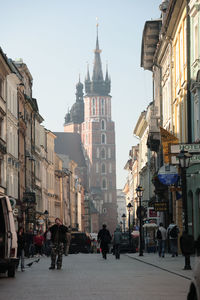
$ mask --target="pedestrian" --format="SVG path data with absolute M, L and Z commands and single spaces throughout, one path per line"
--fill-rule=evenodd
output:
M 116 228 L 115 232 L 114 233 L 113 243 L 114 245 L 114 250 L 116 259 L 120 259 L 120 247 L 122 240 L 122 235 L 119 224 Z
M 172 255 L 172 257 L 178 256 L 178 239 L 179 229 L 178 227 L 174 222 L 173 220 L 170 225 L 168 227 L 167 232 L 169 240 L 170 246 L 170 251 Z
M 55 265 L 57 264 L 57 269 L 61 269 L 62 265 L 62 257 L 64 248 L 64 244 L 66 241 L 66 234 L 68 230 L 68 228 L 62 224 L 62 221 L 58 218 L 55 219 L 55 223 L 54 225 L 50 227 L 51 237 L 52 242 L 51 259 L 51 266 L 49 267 L 50 271 L 51 269 L 55 269 Z M 56 258 L 57 256 L 57 260 L 56 262 Z
M 98 236 L 98 241 L 100 241 L 100 247 L 102 251 L 102 255 L 104 259 L 107 259 L 107 254 L 109 251 L 109 246 L 108 246 L 111 241 L 112 238 L 110 234 L 109 230 L 106 229 L 106 224 L 103 224 L 102 229 L 99 231 Z
M 69 225 L 68 230 L 66 234 L 66 242 L 67 240 L 66 246 L 66 250 L 65 255 L 68 256 L 69 252 L 70 245 L 71 239 L 71 228 Z
M 34 236 L 34 240 L 35 252 L 36 255 L 42 255 L 42 249 L 44 241 L 44 238 L 38 230 L 36 236 Z
M 25 228 L 21 227 L 18 229 L 17 238 L 18 239 L 17 242 L 18 242 L 17 255 L 18 259 L 19 259 L 17 267 L 18 268 L 20 262 L 21 264 L 21 271 L 23 272 L 25 270 L 24 263 L 25 244 L 25 238 L 24 229 Z
M 45 246 L 45 252 L 46 256 L 50 256 L 51 252 L 51 233 L 48 227 L 45 233 L 44 232 Z
M 161 258 L 161 255 L 164 259 L 165 253 L 165 247 L 167 235 L 167 231 L 163 225 L 163 223 L 160 223 L 158 228 L 156 232 L 156 238 L 158 242 L 158 253 Z

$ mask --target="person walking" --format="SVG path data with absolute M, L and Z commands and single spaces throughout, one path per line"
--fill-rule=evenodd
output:
M 20 261 L 21 263 L 21 270 L 22 272 L 25 271 L 24 263 L 24 259 L 25 243 L 25 239 L 24 228 L 22 227 L 21 226 L 18 230 L 17 237 L 18 241 L 17 239 L 18 245 L 17 252 L 17 256 L 19 260 L 17 267 L 18 268 Z
M 119 224 L 116 228 L 115 233 L 114 231 L 114 236 L 113 240 L 114 250 L 116 259 L 120 259 L 120 245 L 122 241 L 122 235 Z
M 55 219 L 55 224 L 52 226 L 50 228 L 52 244 L 51 257 L 51 266 L 48 268 L 51 270 L 55 269 L 55 265 L 57 264 L 57 269 L 61 269 L 62 265 L 62 257 L 64 248 L 64 244 L 66 241 L 66 234 L 68 230 L 68 228 L 62 224 L 62 221 L 58 218 Z M 57 260 L 56 262 L 56 258 L 57 256 Z
M 156 237 L 158 242 L 158 253 L 161 258 L 161 255 L 164 259 L 165 253 L 165 247 L 167 235 L 167 231 L 163 225 L 163 223 L 160 223 L 156 233 Z
M 98 236 L 98 241 L 100 241 L 100 247 L 102 251 L 102 255 L 104 259 L 107 259 L 107 254 L 109 251 L 109 250 L 108 246 L 111 241 L 112 238 L 110 234 L 109 230 L 106 229 L 106 224 L 103 224 L 102 229 L 99 231 Z
M 68 230 L 66 234 L 66 242 L 67 240 L 66 246 L 66 250 L 65 254 L 67 257 L 69 253 L 69 249 L 71 240 L 71 228 L 69 225 Z
M 38 231 L 36 235 L 33 240 L 34 240 L 35 252 L 35 254 L 40 256 L 41 254 L 42 256 L 42 249 L 44 241 L 44 239 L 43 235 L 40 235 L 42 234 Z
M 172 221 L 167 230 L 168 238 L 169 236 L 170 247 L 170 251 L 172 255 L 172 257 L 178 256 L 178 238 L 179 230 L 178 226 L 173 222 L 175 221 Z

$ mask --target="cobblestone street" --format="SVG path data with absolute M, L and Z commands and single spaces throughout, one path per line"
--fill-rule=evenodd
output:
M 0 277 L 0 299 L 24 300 L 37 299 L 59 300 L 63 299 L 78 300 L 109 300 L 111 299 L 120 300 L 124 299 L 129 300 L 155 300 L 159 299 L 168 300 L 181 300 L 186 299 L 187 292 L 189 287 L 190 280 L 175 274 L 170 273 L 166 271 L 132 258 L 126 255 L 121 255 L 121 260 L 117 260 L 110 254 L 105 262 L 99 254 L 78 254 L 64 257 L 63 262 L 63 268 L 61 271 L 55 270 L 48 270 L 50 263 L 50 258 L 42 257 L 38 263 L 34 263 L 31 267 L 27 267 L 25 272 L 17 271 L 15 279 Z M 178 259 L 168 264 L 180 266 Z M 155 255 L 152 259 L 147 257 L 148 262 L 157 260 Z M 190 278 L 191 274 L 186 273 L 186 277 Z M 26 263 L 33 261 L 29 259 Z

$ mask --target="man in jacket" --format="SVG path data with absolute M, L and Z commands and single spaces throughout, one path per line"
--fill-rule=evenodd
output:
M 112 238 L 109 231 L 106 228 L 106 224 L 103 224 L 102 229 L 99 231 L 98 236 L 98 241 L 100 241 L 100 247 L 102 251 L 102 255 L 104 259 L 107 259 L 107 254 L 109 251 L 109 250 L 108 246 L 111 241 Z
M 120 226 L 117 226 L 115 231 L 114 234 L 114 238 L 113 242 L 115 254 L 116 259 L 120 259 L 120 246 L 122 239 L 122 232 L 121 234 Z
M 49 269 L 55 269 L 55 265 L 57 264 L 57 269 L 61 269 L 62 265 L 62 259 L 64 244 L 66 241 L 66 232 L 68 231 L 67 227 L 63 225 L 61 220 L 58 218 L 55 219 L 55 224 L 49 229 L 51 233 L 52 246 L 51 255 L 51 267 L 50 265 Z M 57 262 L 56 259 L 56 255 L 57 257 Z
M 170 245 L 170 249 L 172 256 L 173 257 L 178 256 L 178 239 L 179 229 L 177 225 L 176 225 L 174 221 L 172 221 L 167 230 L 168 238 L 169 236 Z
M 160 223 L 158 229 L 156 233 L 156 237 L 158 242 L 158 253 L 161 258 L 161 254 L 163 258 L 165 255 L 165 244 L 167 236 L 167 230 L 164 228 L 163 223 Z

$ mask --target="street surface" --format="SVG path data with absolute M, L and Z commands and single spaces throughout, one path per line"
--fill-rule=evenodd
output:
M 121 255 L 121 260 L 115 260 L 114 256 L 110 254 L 107 260 L 103 260 L 100 254 L 75 254 L 63 258 L 63 270 L 49 270 L 50 258 L 42 257 L 38 263 L 34 263 L 30 268 L 27 266 L 25 272 L 17 271 L 16 278 L 7 278 L 1 275 L 0 282 L 0 300 L 42 300 L 69 300 L 124 300 L 162 300 L 185 300 L 190 282 L 188 279 L 175 274 L 170 273 L 164 270 L 137 260 L 139 254 L 133 255 L 136 259 L 126 255 Z M 26 259 L 26 264 L 37 259 Z M 175 266 L 176 260 L 169 262 Z M 153 259 L 160 260 L 155 254 Z

